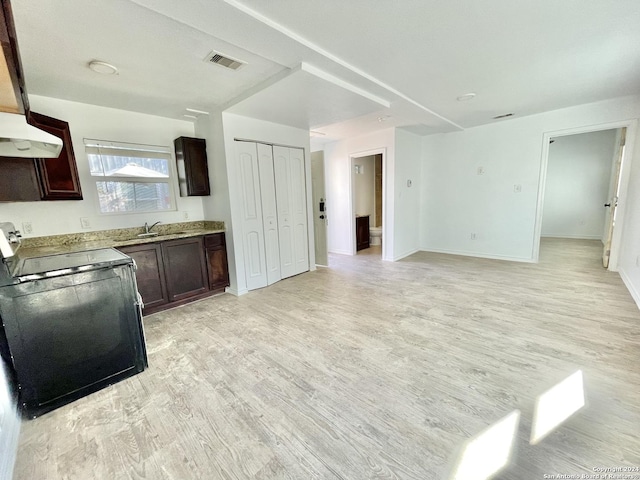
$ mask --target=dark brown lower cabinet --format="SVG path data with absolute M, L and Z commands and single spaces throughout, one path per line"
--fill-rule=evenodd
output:
M 167 304 L 169 300 L 165 278 L 165 273 L 161 245 L 160 243 L 152 243 L 119 248 L 121 251 L 133 258 L 136 264 L 136 277 L 138 290 L 144 302 L 145 313 L 152 311 L 163 305 Z
M 370 235 L 369 220 L 369 216 L 360 216 L 356 218 L 356 250 L 358 251 L 364 249 L 369 248 L 370 244 Z
M 204 293 L 209 290 L 203 240 L 201 236 L 163 242 L 162 246 L 169 299 L 172 302 L 178 301 Z
M 225 287 L 229 286 L 229 279 L 225 237 L 224 233 L 219 233 L 208 235 L 204 237 L 210 291 L 223 291 Z
M 208 235 L 129 246 L 118 248 L 124 253 L 130 256 L 135 260 L 137 268 L 136 273 L 138 288 L 144 303 L 144 314 L 146 315 L 224 291 L 229 282 L 225 237 L 224 232 Z

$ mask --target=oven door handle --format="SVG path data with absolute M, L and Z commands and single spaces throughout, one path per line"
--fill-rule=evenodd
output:
M 144 305 L 142 297 L 140 293 L 138 292 L 136 292 L 137 300 L 135 303 L 135 305 L 139 308 L 141 315 L 144 308 Z

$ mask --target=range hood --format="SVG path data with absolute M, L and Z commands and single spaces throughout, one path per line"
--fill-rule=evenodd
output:
M 63 143 L 61 139 L 35 127 L 27 123 L 25 115 L 0 112 L 0 157 L 44 158 L 57 158 L 61 151 Z

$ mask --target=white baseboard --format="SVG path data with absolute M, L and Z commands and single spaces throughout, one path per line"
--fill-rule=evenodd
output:
M 640 293 L 635 287 L 633 283 L 629 277 L 623 269 L 620 268 L 618 272 L 620 276 L 639 309 L 640 309 Z
M 339 250 L 333 249 L 335 250 L 329 250 L 329 253 L 345 255 L 349 255 L 351 256 L 354 254 L 350 251 L 344 250 Z
M 598 240 L 602 241 L 602 235 L 574 235 L 552 234 L 542 234 L 540 238 L 558 238 L 575 239 L 594 240 Z
M 531 258 L 527 258 L 506 256 L 493 254 L 486 254 L 477 252 L 465 251 L 458 251 L 442 249 L 425 248 L 421 248 L 421 251 L 429 252 L 472 257 L 492 259 L 498 260 L 519 262 L 524 263 L 537 263 Z
M 248 289 L 238 290 L 230 287 L 226 287 L 225 289 L 225 293 L 229 293 L 235 296 L 239 296 L 247 294 L 250 291 L 246 290 Z
M 420 251 L 421 250 L 417 248 L 415 249 L 414 249 L 405 253 L 393 257 L 392 261 L 394 261 L 394 262 L 402 259 Z

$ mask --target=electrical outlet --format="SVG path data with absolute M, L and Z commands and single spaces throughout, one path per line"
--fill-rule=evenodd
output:
M 477 175 L 483 175 L 485 172 L 485 168 L 482 166 L 478 166 L 477 169 Z
M 188 211 L 184 211 L 182 217 L 183 220 L 189 220 L 189 215 Z
M 471 233 L 470 235 L 470 239 L 472 240 L 476 240 L 477 237 L 476 233 Z
M 22 233 L 25 234 L 32 234 L 33 232 L 32 223 L 30 222 L 23 222 L 22 225 Z
M 521 193 L 522 191 L 522 185 L 520 184 L 515 184 L 514 187 L 514 193 Z
M 81 217 L 80 219 L 80 223 L 82 228 L 85 229 L 91 228 L 91 223 L 88 217 Z

